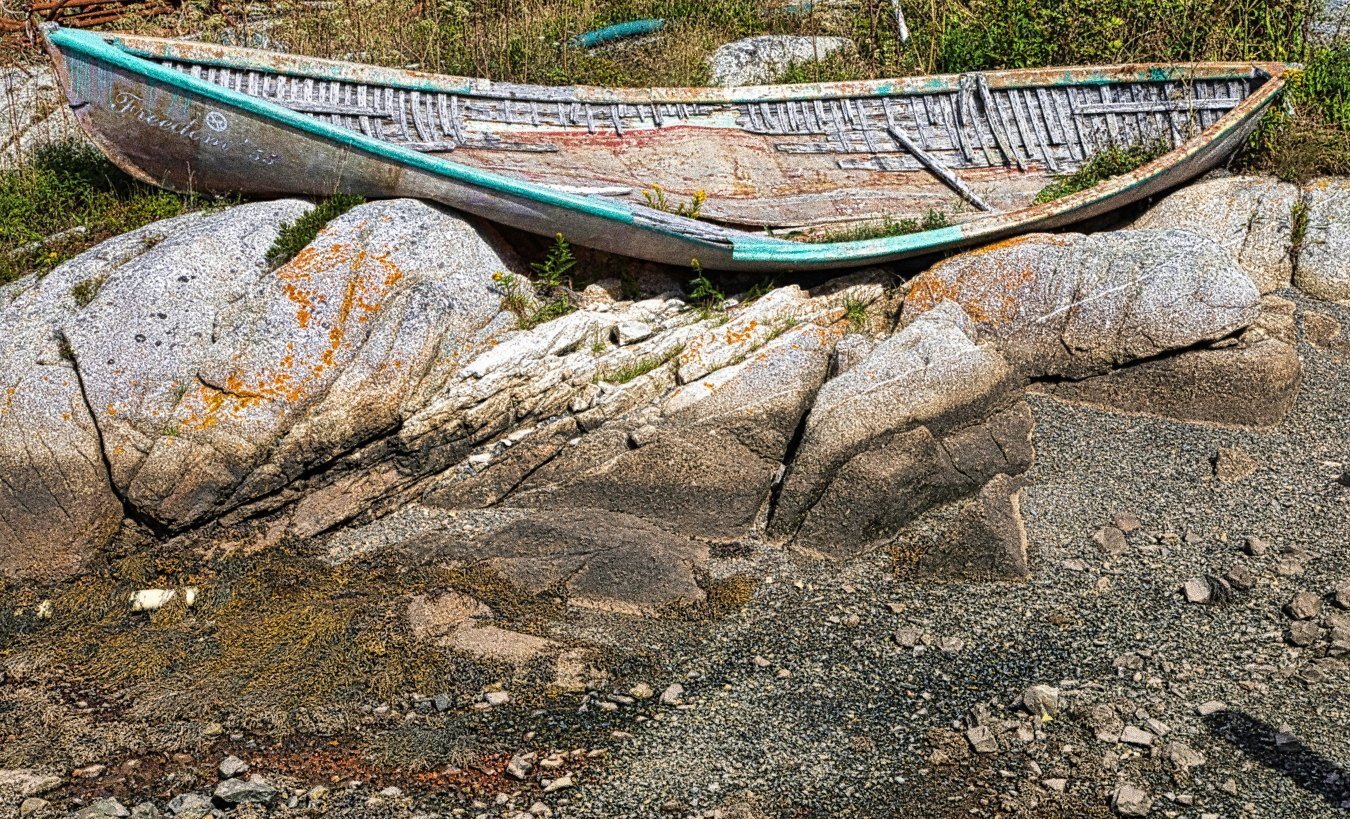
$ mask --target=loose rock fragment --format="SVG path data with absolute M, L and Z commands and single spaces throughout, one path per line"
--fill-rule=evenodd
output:
M 1250 536 L 1245 539 L 1244 550 L 1248 555 L 1256 557 L 1263 556 L 1269 551 L 1270 546 L 1267 541 L 1259 537 L 1254 536 Z
M 1197 706 L 1196 711 L 1199 716 L 1208 716 L 1219 712 L 1226 711 L 1228 706 L 1223 701 L 1211 700 Z
M 243 760 L 233 755 L 231 755 L 222 760 L 218 767 L 219 772 L 223 777 L 230 778 L 237 776 L 248 771 L 249 765 Z
M 1290 625 L 1285 634 L 1285 640 L 1291 645 L 1299 647 L 1305 647 L 1313 645 L 1319 638 L 1321 630 L 1315 622 L 1309 621 L 1296 621 Z
M 1153 734 L 1149 732 L 1131 725 L 1124 728 L 1120 738 L 1121 742 L 1128 744 L 1144 747 L 1151 747 L 1155 738 Z
M 1203 754 L 1180 742 L 1171 742 L 1166 747 L 1165 752 L 1169 761 L 1180 770 L 1187 771 L 1193 768 L 1205 765 L 1206 759 Z
M 1225 447 L 1219 449 L 1213 460 L 1214 475 L 1222 482 L 1229 483 L 1238 481 L 1249 476 L 1257 471 L 1258 465 L 1245 451 L 1237 447 Z
M 1286 613 L 1291 617 L 1298 620 L 1309 620 L 1317 616 L 1321 607 L 1322 597 L 1312 592 L 1304 591 L 1296 594 L 1286 606 Z
M 1213 598 L 1211 587 L 1207 580 L 1203 577 L 1192 577 L 1185 582 L 1182 588 L 1183 593 L 1187 602 L 1202 605 L 1211 603 Z
M 1111 556 L 1123 554 L 1129 549 L 1124 532 L 1116 526 L 1104 526 L 1095 533 L 1093 538 L 1102 552 Z
M 674 706 L 682 703 L 685 691 L 684 687 L 679 683 L 673 683 L 664 690 L 660 696 L 659 701 L 662 705 Z
M 168 802 L 167 807 L 170 813 L 174 815 L 175 819 L 203 819 L 211 814 L 213 805 L 210 799 L 197 793 L 186 793 L 176 796 Z
M 506 768 L 506 774 L 515 779 L 523 781 L 529 778 L 534 769 L 538 753 L 532 752 L 513 755 Z
M 1132 785 L 1125 784 L 1118 787 L 1113 793 L 1111 799 L 1111 807 L 1119 816 L 1146 816 L 1152 808 L 1152 800 L 1148 793 Z
M 1044 684 L 1032 685 L 1024 691 L 1022 702 L 1027 711 L 1034 715 L 1044 717 L 1052 717 L 1058 714 L 1059 708 L 1059 689 Z
M 1339 586 L 1333 594 L 1332 602 L 1338 607 L 1344 609 L 1350 609 L 1350 583 L 1346 583 Z
M 105 819 L 105 817 L 129 817 L 130 813 L 116 798 L 105 798 L 96 801 L 78 811 L 74 815 L 74 819 Z
M 270 804 L 276 796 L 277 790 L 262 777 L 256 774 L 247 780 L 235 778 L 225 780 L 219 783 L 215 789 L 214 796 L 217 801 L 229 805 L 237 805 L 247 803 Z
M 999 746 L 996 737 L 988 726 L 980 725 L 971 728 L 966 731 L 966 737 L 972 749 L 977 753 L 985 754 L 998 752 Z

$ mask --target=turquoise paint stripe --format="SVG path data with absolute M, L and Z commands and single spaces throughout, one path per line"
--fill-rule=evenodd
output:
M 752 236 L 736 240 L 733 250 L 733 260 L 747 262 L 776 263 L 788 266 L 803 264 L 816 264 L 875 259 L 939 249 L 963 241 L 965 236 L 962 226 L 955 225 L 942 228 L 897 236 L 844 242 L 816 243 L 784 241 Z

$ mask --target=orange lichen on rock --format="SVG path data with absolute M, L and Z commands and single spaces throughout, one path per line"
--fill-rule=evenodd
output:
M 951 301 L 959 305 L 972 320 L 979 324 L 990 326 L 1002 326 L 1016 319 L 1026 290 L 1036 276 L 1036 270 L 1031 264 L 1004 264 L 995 261 L 987 264 L 971 265 L 964 258 L 954 276 L 944 264 L 920 275 L 914 281 L 904 303 L 905 310 L 922 313 L 945 301 Z

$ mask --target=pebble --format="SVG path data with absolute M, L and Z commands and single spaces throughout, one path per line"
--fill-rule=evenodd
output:
M 1333 594 L 1332 601 L 1336 606 L 1342 609 L 1350 609 L 1350 583 L 1345 583 L 1336 588 Z
M 1187 602 L 1195 604 L 1209 604 L 1212 599 L 1212 591 L 1209 582 L 1203 577 L 1193 577 L 1184 582 L 1182 590 Z
M 976 753 L 996 753 L 999 749 L 998 742 L 989 726 L 979 725 L 966 730 L 966 737 L 972 748 Z
M 663 705 L 674 706 L 682 703 L 685 691 L 684 687 L 679 683 L 672 683 L 660 695 L 659 702 Z
M 1151 747 L 1155 738 L 1153 734 L 1134 726 L 1126 726 L 1121 733 L 1120 741 L 1124 743 L 1144 747 Z
M 74 819 L 102 819 L 106 817 L 130 817 L 130 812 L 116 798 L 104 798 L 96 801 L 74 813 Z
M 215 799 L 225 804 L 236 805 L 247 803 L 271 804 L 278 791 L 259 775 L 255 775 L 246 780 L 234 778 L 225 780 L 219 783 L 214 790 Z
M 441 693 L 434 696 L 432 700 L 433 705 L 438 712 L 444 712 L 449 710 L 453 706 L 453 701 L 448 693 Z
M 533 772 L 537 758 L 537 752 L 528 752 L 514 755 L 509 762 L 506 769 L 506 774 L 514 779 L 522 781 L 527 780 Z
M 1141 529 L 1142 525 L 1138 517 L 1133 513 L 1126 511 L 1118 511 L 1113 515 L 1112 524 L 1124 533 L 1128 534 Z
M 1235 589 L 1245 591 L 1251 589 L 1255 583 L 1255 577 L 1251 571 L 1247 566 L 1238 564 L 1234 566 L 1224 575 L 1224 579 Z
M 550 793 L 567 788 L 574 787 L 574 782 L 570 773 L 563 776 L 553 780 L 546 785 L 543 789 L 543 793 Z
M 37 812 L 42 811 L 49 807 L 51 803 L 47 800 L 37 797 L 30 797 L 25 799 L 20 803 L 18 811 L 19 817 L 25 817 Z
M 249 766 L 245 761 L 234 755 L 230 755 L 220 762 L 218 769 L 221 775 L 226 778 L 231 778 L 247 772 L 249 770 Z
M 1128 549 L 1125 533 L 1119 528 L 1115 526 L 1104 526 L 1093 535 L 1093 539 L 1104 554 L 1114 556 L 1125 553 Z
M 1206 760 L 1203 754 L 1180 742 L 1170 742 L 1165 749 L 1168 760 L 1179 769 L 1186 770 L 1204 765 Z
M 510 696 L 508 692 L 504 691 L 492 691 L 484 693 L 484 701 L 490 706 L 498 706 L 506 704 L 510 701 Z
M 1023 693 L 1022 702 L 1027 711 L 1035 716 L 1046 717 L 1053 717 L 1059 713 L 1059 689 L 1043 684 L 1029 686 Z
M 1248 555 L 1255 557 L 1260 557 L 1266 555 L 1270 549 L 1269 543 L 1265 540 L 1256 536 L 1249 536 L 1245 539 L 1244 550 Z
M 107 771 L 107 766 L 100 764 L 94 764 L 74 769 L 71 774 L 73 778 L 94 778 L 100 776 Z
M 1208 716 L 1219 712 L 1226 711 L 1228 707 L 1223 701 L 1213 700 L 1201 704 L 1196 707 L 1196 713 L 1201 716 Z
M 178 819 L 203 819 L 211 814 L 213 805 L 210 799 L 197 793 L 185 793 L 174 797 L 167 804 L 168 811 Z
M 903 647 L 911 647 L 919 643 L 922 636 L 922 630 L 914 627 L 904 627 L 897 630 L 894 636 L 896 643 Z
M 1297 620 L 1310 620 L 1318 615 L 1321 607 L 1322 599 L 1320 595 L 1307 591 L 1302 591 L 1297 593 L 1285 607 L 1286 613 L 1291 617 Z
M 1152 800 L 1147 792 L 1133 785 L 1125 784 L 1116 788 L 1111 797 L 1111 807 L 1119 816 L 1146 816 L 1152 808 Z
M 1067 785 L 1067 780 L 1063 778 L 1044 779 L 1041 784 L 1048 789 L 1057 793 L 1064 793 Z
M 1320 635 L 1320 629 L 1316 623 L 1311 621 L 1302 620 L 1292 623 L 1285 633 L 1285 640 L 1291 645 L 1299 647 L 1306 647 L 1315 643 Z
M 651 686 L 644 682 L 639 682 L 628 689 L 628 694 L 638 700 L 646 700 L 654 696 L 654 691 Z
M 964 649 L 965 645 L 965 641 L 961 637 L 953 636 L 943 636 L 938 643 L 938 648 L 945 653 L 955 653 Z

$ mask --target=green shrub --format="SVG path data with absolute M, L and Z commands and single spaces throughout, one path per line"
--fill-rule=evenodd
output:
M 1125 147 L 1111 146 L 1095 154 L 1083 165 L 1073 173 L 1057 176 L 1053 182 L 1038 193 L 1034 200 L 1037 204 L 1050 202 L 1092 187 L 1109 178 L 1133 171 L 1165 153 L 1170 149 L 1166 142 L 1138 144 Z
M 291 260 L 315 239 L 318 233 L 331 221 L 357 206 L 364 203 L 365 199 L 359 196 L 336 194 L 317 204 L 309 211 L 297 219 L 283 225 L 266 255 L 267 260 L 273 269 L 279 268 Z
M 818 231 L 795 235 L 790 238 L 813 243 L 826 243 L 869 240 L 910 234 L 947 227 L 951 225 L 950 219 L 945 212 L 930 209 L 922 219 L 905 218 L 897 220 L 888 216 L 879 222 L 869 222 L 831 230 Z
M 544 261 L 530 264 L 531 268 L 536 272 L 538 283 L 550 287 L 558 287 L 563 285 L 564 279 L 576 264 L 575 256 L 569 244 L 562 233 L 557 233 L 553 244 L 550 248 Z
M 43 273 L 61 262 L 103 240 L 204 205 L 196 197 L 173 194 L 133 180 L 86 143 L 71 140 L 39 147 L 22 167 L 0 172 L 0 284 L 31 272 Z

